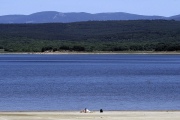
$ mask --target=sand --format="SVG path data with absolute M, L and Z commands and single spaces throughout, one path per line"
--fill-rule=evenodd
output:
M 81 113 L 78 111 L 57 111 L 53 112 L 48 111 L 50 112 L 0 112 L 0 120 L 80 120 L 90 119 L 103 120 L 180 120 L 180 111 L 105 111 L 102 113 L 98 112 L 100 111 L 96 111 L 93 113 Z

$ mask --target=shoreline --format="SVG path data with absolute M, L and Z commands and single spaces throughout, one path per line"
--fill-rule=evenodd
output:
M 8 55 L 12 54 L 13 56 L 13 54 L 18 55 L 16 54 L 25 55 L 31 55 L 29 54 L 36 55 L 72 55 L 70 54 L 74 55 L 78 54 L 76 55 L 102 55 L 100 54 L 105 55 L 109 55 L 107 54 L 112 55 L 132 55 L 130 54 L 134 55 L 132 54 L 137 55 L 180 55 L 180 51 L 176 51 L 168 52 L 170 51 L 166 52 L 168 51 L 164 52 L 165 51 L 161 52 L 147 51 L 136 51 L 130 52 L 132 51 L 120 52 L 110 52 L 112 51 L 104 52 L 100 51 L 94 52 L 68 52 L 70 51 L 66 52 L 67 51 L 63 52 L 1 52 L 0 55 Z
M 102 113 L 98 112 L 100 111 L 95 111 L 92 113 L 80 113 L 80 111 L 24 111 L 20 111 L 18 112 L 0 112 L 0 120 L 4 120 L 4 119 L 8 120 L 12 120 L 16 119 L 20 120 L 29 119 L 34 120 L 38 119 L 55 120 L 59 119 L 70 120 L 75 120 L 80 119 L 82 120 L 87 119 L 106 120 L 116 119 L 117 120 L 121 119 L 126 120 L 140 120 L 138 119 L 145 120 L 179 120 L 180 118 L 180 111 L 105 111 Z
M 104 112 L 180 112 L 180 110 L 104 110 Z M 78 111 L 76 110 L 72 111 L 58 110 L 57 111 L 55 110 L 50 111 L 52 110 L 46 110 L 48 111 L 44 110 L 46 111 L 41 110 L 43 111 L 0 111 L 0 113 L 7 112 L 18 112 L 16 113 L 21 112 L 79 112 L 80 114 L 80 110 Z M 99 112 L 101 111 L 96 111 L 96 110 L 93 112 Z

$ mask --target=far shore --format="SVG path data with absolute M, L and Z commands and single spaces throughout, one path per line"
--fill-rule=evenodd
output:
M 61 51 L 59 52 L 0 52 L 0 54 L 31 54 L 46 55 L 62 55 L 66 54 L 64 55 L 68 54 L 66 55 L 71 54 L 113 54 L 111 55 L 120 54 L 120 55 L 123 54 L 121 55 L 126 54 L 135 54 L 139 55 L 137 54 L 142 55 L 180 55 L 180 51 L 159 51 L 161 52 L 153 51 L 123 51 L 121 52 L 107 51 L 108 52 L 104 51 L 88 52 L 80 52 L 72 51 L 74 52 L 68 51 Z
M 62 120 L 60 119 L 67 120 L 80 120 L 78 119 L 84 120 L 88 119 L 105 120 L 180 120 L 180 111 L 105 111 L 102 113 L 98 112 L 100 111 L 95 111 L 92 113 L 81 113 L 78 111 L 55 111 L 29 112 L 31 111 L 27 112 L 20 111 L 22 112 L 0 112 L 0 120 L 35 120 L 39 119 L 46 120 Z

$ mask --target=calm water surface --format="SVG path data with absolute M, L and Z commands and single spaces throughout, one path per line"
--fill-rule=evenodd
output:
M 97 110 L 101 109 L 106 110 L 180 110 L 180 55 L 0 55 L 0 111 L 34 111 L 73 110 L 71 111 L 84 109 L 85 107 L 91 110 Z

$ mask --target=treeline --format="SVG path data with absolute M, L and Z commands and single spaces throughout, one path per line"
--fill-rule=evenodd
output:
M 71 48 L 68 46 L 62 46 L 59 48 L 47 47 L 43 47 L 41 51 L 41 52 L 50 51 L 54 51 L 52 52 L 59 51 L 63 51 L 61 50 L 70 51 L 85 51 L 85 47 L 79 46 L 74 46 Z
M 66 23 L 57 23 L 35 24 L 0 24 L 0 49 L 4 49 L 5 51 L 12 52 L 34 52 L 57 51 L 92 51 L 180 51 L 180 22 L 171 20 L 170 21 L 164 20 L 134 20 L 132 21 L 90 21 L 86 22 Z
M 180 42 L 166 42 L 168 43 L 162 42 L 119 42 L 112 42 L 94 41 L 90 42 L 76 41 L 59 41 L 39 40 L 29 40 L 25 39 L 28 41 L 8 41 L 4 42 L 0 41 L 1 46 L 3 44 L 6 46 L 4 47 L 0 47 L 2 48 L 6 51 L 11 52 L 37 52 L 54 51 L 52 52 L 59 51 L 86 51 L 90 52 L 95 51 L 179 51 L 180 49 Z

